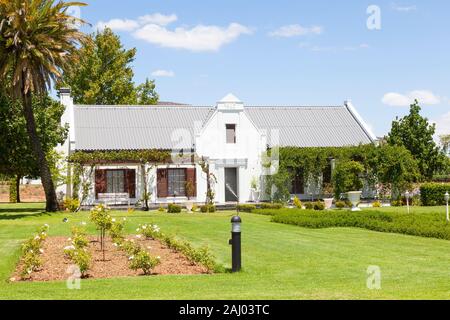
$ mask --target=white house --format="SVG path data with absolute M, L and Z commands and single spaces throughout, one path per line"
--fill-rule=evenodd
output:
M 271 148 L 288 146 L 299 147 L 337 147 L 372 143 L 375 138 L 349 100 L 340 106 L 318 107 L 295 106 L 291 107 L 275 106 L 247 106 L 231 93 L 212 107 L 179 105 L 173 106 L 122 106 L 74 105 L 68 89 L 61 89 L 61 101 L 67 108 L 62 120 L 63 124 L 69 124 L 70 130 L 69 139 L 57 149 L 67 155 L 77 152 L 132 150 L 170 150 L 175 154 L 195 154 L 206 159 L 210 166 L 210 171 L 216 178 L 213 188 L 216 202 L 222 204 L 236 201 L 245 202 L 256 200 L 251 187 L 252 181 L 256 181 L 259 189 L 263 189 L 263 161 L 265 152 Z M 196 161 L 177 163 L 171 161 L 144 168 L 139 163 L 104 163 L 95 167 L 90 178 L 94 181 L 85 204 L 93 204 L 99 201 L 104 194 L 128 194 L 132 203 L 142 199 L 144 181 L 143 170 L 148 170 L 148 189 L 151 193 L 151 204 L 187 201 L 186 182 L 191 181 L 196 189 L 190 196 L 198 203 L 206 202 L 207 176 Z M 72 197 L 71 185 L 66 185 L 58 190 Z M 293 192 L 302 195 L 304 191 L 295 187 Z M 276 157 L 272 161 L 276 168 Z

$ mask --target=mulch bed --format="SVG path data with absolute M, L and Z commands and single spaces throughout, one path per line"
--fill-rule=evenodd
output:
M 126 277 L 135 276 L 143 276 L 142 270 L 134 271 L 129 268 L 129 260 L 125 253 L 115 246 L 108 237 L 105 242 L 105 260 L 103 260 L 103 255 L 96 237 L 89 237 L 90 243 L 88 250 L 91 252 L 91 265 L 87 275 L 89 279 Z M 68 269 L 74 263 L 64 255 L 64 248 L 71 244 L 67 237 L 50 237 L 45 240 L 43 247 L 44 251 L 40 257 L 43 263 L 41 270 L 32 273 L 26 281 L 47 281 L 66 280 L 70 274 L 66 273 Z M 191 262 L 183 255 L 169 248 L 162 244 L 157 240 L 150 240 L 134 239 L 135 242 L 139 244 L 152 255 L 161 257 L 161 263 L 152 271 L 152 275 L 193 275 L 210 273 L 205 267 Z M 22 262 L 20 262 L 11 280 L 21 281 L 20 273 L 23 268 Z

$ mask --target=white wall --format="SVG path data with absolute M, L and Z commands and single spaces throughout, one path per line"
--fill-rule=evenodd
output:
M 196 138 L 197 154 L 209 158 L 211 163 L 210 171 L 216 175 L 218 182 L 215 188 L 217 202 L 221 203 L 225 203 L 225 168 L 230 167 L 234 167 L 238 168 L 238 187 L 239 201 L 244 202 L 251 201 L 251 183 L 252 177 L 260 178 L 261 172 L 261 166 L 260 157 L 265 148 L 262 136 L 258 130 L 246 115 L 244 111 L 244 105 L 236 99 L 232 101 L 221 100 L 218 104 L 216 112 Z M 226 144 L 226 124 L 236 124 L 236 144 Z M 201 177 L 204 179 L 198 179 L 199 187 L 199 196 L 203 196 L 206 192 L 206 177 Z

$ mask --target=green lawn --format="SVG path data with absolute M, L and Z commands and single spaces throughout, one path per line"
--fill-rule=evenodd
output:
M 450 241 L 374 232 L 360 229 L 340 228 L 314 230 L 270 222 L 270 216 L 243 214 L 243 272 L 239 274 L 223 274 L 192 276 L 160 276 L 99 280 L 83 280 L 81 290 L 67 290 L 65 282 L 37 283 L 6 283 L 20 254 L 20 242 L 31 236 L 37 227 L 47 222 L 50 226 L 50 235 L 69 235 L 71 224 L 88 220 L 88 213 L 72 214 L 61 213 L 49 215 L 42 213 L 43 205 L 0 205 L 0 298 L 5 299 L 407 299 L 450 299 Z M 138 212 L 131 214 L 121 212 L 114 215 L 128 217 L 128 230 L 131 234 L 140 222 L 154 222 L 160 225 L 163 232 L 173 233 L 190 241 L 195 245 L 209 245 L 221 264 L 230 267 L 230 249 L 228 245 L 231 213 L 166 215 L 168 214 Z M 373 291 L 366 288 L 366 271 L 369 265 L 378 265 L 382 272 L 382 289 Z M 67 216 L 71 221 L 66 224 L 61 221 Z M 421 210 L 444 210 L 442 207 Z

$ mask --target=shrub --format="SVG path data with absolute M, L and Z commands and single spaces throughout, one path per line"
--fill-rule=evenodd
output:
M 314 210 L 318 211 L 322 211 L 325 210 L 325 203 L 324 203 L 320 201 L 316 202 L 314 204 Z
M 414 206 L 422 206 L 422 202 L 420 198 L 420 196 L 413 196 L 413 198 L 411 200 L 411 205 Z
M 121 221 L 115 221 L 113 218 L 112 222 L 111 227 L 108 232 L 113 242 L 118 244 L 122 243 L 125 237 L 123 232 L 125 225 L 125 220 Z
M 178 205 L 174 204 L 169 204 L 168 207 L 168 213 L 181 213 L 182 209 L 182 207 Z
M 176 239 L 175 237 L 168 235 L 160 234 L 160 238 L 165 245 L 170 248 L 178 252 L 182 253 L 193 263 L 198 263 L 206 267 L 210 271 L 222 271 L 222 267 L 216 264 L 214 256 L 212 255 L 207 247 L 203 247 L 198 249 L 195 248 L 188 242 Z
M 158 257 L 153 257 L 147 252 L 143 250 L 139 250 L 136 254 L 129 257 L 130 261 L 131 261 L 130 265 L 130 269 L 135 270 L 142 269 L 143 273 L 147 275 L 151 274 L 152 269 L 153 269 L 158 265 L 160 264 L 160 258 Z
M 284 207 L 283 204 L 279 203 L 263 203 L 260 205 L 261 209 L 271 209 L 278 210 L 283 208 Z
M 192 212 L 197 212 L 198 210 L 198 206 L 195 204 L 193 204 L 192 208 Z
M 166 212 L 166 209 L 161 205 L 158 209 L 159 212 Z
M 347 227 L 362 228 L 374 231 L 412 235 L 417 236 L 450 240 L 450 224 L 445 220 L 445 215 L 440 212 L 432 213 L 418 213 L 394 212 L 370 211 L 360 212 L 338 211 L 331 212 L 327 211 L 322 212 L 291 210 L 283 210 L 272 217 L 272 222 L 290 224 L 308 228 L 326 228 Z
M 255 205 L 247 204 L 241 204 L 237 206 L 237 210 L 240 212 L 246 212 L 250 213 L 255 210 L 256 210 L 256 206 Z
M 70 257 L 74 264 L 76 264 L 80 270 L 82 277 L 85 277 L 90 266 L 91 256 L 87 250 L 85 249 L 75 249 L 71 255 Z
M 125 240 L 120 246 L 122 250 L 126 252 L 127 256 L 131 256 L 135 255 L 141 250 L 140 246 L 133 241 L 129 240 Z
M 30 275 L 31 273 L 36 271 L 41 267 L 42 263 L 39 257 L 39 251 L 35 252 L 36 251 L 30 251 L 26 252 L 23 258 L 23 269 L 21 273 L 22 278 L 24 278 Z
M 138 233 L 148 239 L 156 239 L 160 230 L 160 229 L 157 225 L 149 224 L 145 224 L 143 225 L 139 225 L 139 226 L 136 230 Z
M 201 206 L 201 208 L 200 208 L 202 213 L 212 213 L 216 212 L 216 207 L 213 205 L 203 205 L 205 206 Z
M 47 233 L 50 227 L 46 224 L 39 228 L 37 234 L 32 238 L 26 241 L 22 244 L 23 262 L 23 267 L 21 275 L 24 278 L 28 276 L 33 272 L 37 270 L 41 267 L 42 263 L 40 259 L 40 256 L 43 251 L 41 246 L 47 237 Z
M 308 210 L 313 210 L 314 208 L 314 203 L 312 202 L 306 202 L 305 204 L 305 208 Z
M 293 204 L 296 208 L 301 209 L 302 209 L 302 203 L 298 197 L 296 195 L 293 200 Z
M 420 189 L 422 205 L 427 206 L 445 205 L 446 204 L 444 196 L 446 192 L 450 192 L 450 183 L 443 184 L 437 183 L 428 183 L 422 185 Z
M 85 236 L 78 234 L 76 235 L 75 235 L 72 241 L 73 244 L 76 249 L 81 249 L 85 248 L 89 245 L 89 241 L 88 240 Z
M 67 211 L 71 212 L 75 212 L 79 209 L 80 205 L 80 201 L 77 199 L 68 198 L 64 200 L 64 207 Z
M 381 202 L 380 201 L 376 201 L 372 203 L 372 207 L 375 208 L 381 208 L 382 206 Z
M 400 207 L 404 205 L 403 201 L 401 200 L 395 200 L 391 201 L 391 206 L 394 207 Z
M 338 209 L 342 209 L 346 207 L 346 203 L 343 201 L 337 201 L 335 204 L 336 208 Z

